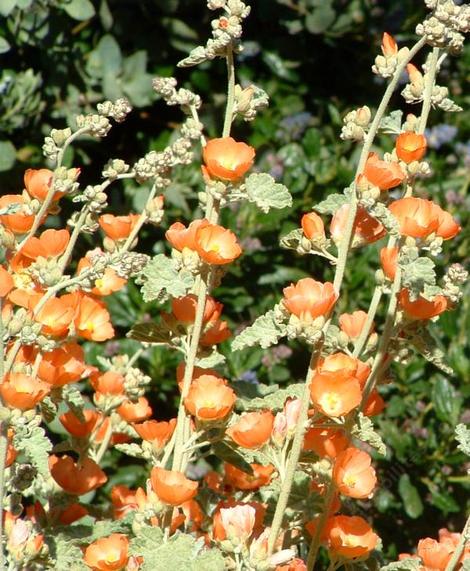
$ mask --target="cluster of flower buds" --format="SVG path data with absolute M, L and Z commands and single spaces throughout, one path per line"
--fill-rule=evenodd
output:
M 343 118 L 344 125 L 341 132 L 341 139 L 346 140 L 363 141 L 370 123 L 371 117 L 371 112 L 368 106 L 364 106 L 356 110 L 350 112 Z
M 419 36 L 425 37 L 428 43 L 433 46 L 449 50 L 453 54 L 458 54 L 463 50 L 464 34 L 470 31 L 470 4 L 457 5 L 453 0 L 426 0 L 426 6 L 434 11 L 424 22 L 417 25 L 416 32 Z
M 384 78 L 391 77 L 395 72 L 397 67 L 400 63 L 408 58 L 409 52 L 408 48 L 404 47 L 399 50 L 396 42 L 392 36 L 385 32 L 383 35 L 382 43 L 381 47 L 383 55 L 378 55 L 375 60 L 375 64 L 373 65 L 372 70 L 375 74 L 379 75 Z
M 201 105 L 201 97 L 187 89 L 183 88 L 176 89 L 177 81 L 174 77 L 155 77 L 152 82 L 153 88 L 159 95 L 161 95 L 168 105 L 172 106 L 179 105 L 184 113 L 191 114 L 191 108 L 199 109 Z
M 269 103 L 269 99 L 267 93 L 262 89 L 252 84 L 244 88 L 237 84 L 235 87 L 235 97 L 233 113 L 242 116 L 245 121 L 251 121 L 255 119 L 257 112 L 267 107 Z
M 205 46 L 199 46 L 192 51 L 189 56 L 178 63 L 179 67 L 187 67 L 195 65 L 207 60 L 211 60 L 218 56 L 225 57 L 228 48 L 234 49 L 238 51 L 241 49 L 239 42 L 242 35 L 242 25 L 243 21 L 249 14 L 251 10 L 250 6 L 239 0 L 228 0 L 224 1 L 212 0 L 208 0 L 208 6 L 210 10 L 223 9 L 225 14 L 211 21 L 212 33 L 212 38 L 209 38 Z
M 407 65 L 407 71 L 409 75 L 410 81 L 402 91 L 402 95 L 407 103 L 418 103 L 424 100 L 425 83 L 427 75 L 422 73 L 416 66 L 411 63 Z M 452 101 L 448 96 L 449 92 L 448 88 L 444 86 L 434 85 L 431 94 L 431 101 L 433 105 L 447 112 L 458 112 L 462 110 L 459 106 Z M 427 72 L 427 65 L 425 64 L 422 68 Z

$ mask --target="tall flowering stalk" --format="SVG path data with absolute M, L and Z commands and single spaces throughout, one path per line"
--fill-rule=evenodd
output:
M 25 171 L 23 192 L 0 197 L 0 240 L 5 253 L 0 270 L 0 569 L 96 569 L 106 571 L 165 568 L 255 571 L 301 571 L 317 569 L 320 546 L 327 548 L 330 570 L 362 563 L 379 547 L 379 537 L 363 517 L 340 513 L 342 498 L 369 499 L 379 484 L 370 453 L 362 448 L 364 442 L 384 453 L 385 445 L 369 420 L 386 406 L 377 388 L 405 347 L 413 346 L 443 371 L 449 370 L 427 334 L 427 323 L 457 305 L 466 272 L 456 264 L 448 269 L 439 286 L 432 257 L 461 230 L 456 220 L 435 202 L 420 198 L 416 182 L 430 174 L 424 133 L 432 107 L 458 112 L 446 89 L 435 82 L 446 53 L 458 53 L 470 24 L 470 7 L 447 0 L 426 1 L 432 13 L 416 30 L 420 38 L 412 48 L 401 47 L 386 33 L 372 71 L 389 81 L 376 113 L 365 106 L 346 115 L 341 137 L 363 145 L 354 178 L 346 192 L 332 195 L 303 216 L 299 227 L 280 241 L 300 254 L 321 255 L 335 268 L 331 283 L 307 277 L 285 287 L 280 302 L 231 341 L 232 352 L 256 345 L 266 349 L 284 336 L 309 344 L 311 355 L 305 382 L 281 389 L 241 382 L 231 384 L 222 371 L 225 359 L 220 344 L 232 337 L 221 304 L 214 296 L 228 268 L 244 254 L 234 231 L 221 225 L 224 207 L 248 201 L 264 212 L 293 204 L 288 189 L 267 174 L 254 171 L 255 149 L 231 136 L 238 120 L 252 121 L 267 104 L 267 95 L 257 86 L 236 84 L 236 55 L 242 50 L 241 35 L 251 8 L 239 0 L 208 0 L 207 7 L 215 13 L 210 39 L 178 64 L 187 67 L 220 58 L 227 66 L 227 95 L 220 137 L 207 139 L 199 116 L 200 96 L 179 86 L 174 78 L 156 78 L 152 86 L 168 105 L 178 106 L 185 117 L 173 142 L 161 151 L 151 151 L 132 165 L 114 158 L 103 167 L 101 183 L 81 187 L 81 168 L 62 166 L 67 149 L 79 136 L 106 137 L 113 121 L 122 122 L 131 110 L 126 100 L 99 104 L 95 113 L 76 118 L 76 129 L 53 130 L 45 140 L 44 152 L 49 168 Z M 167 305 L 155 321 L 135 324 L 128 336 L 145 344 L 140 351 L 87 363 L 84 343 L 104 343 L 116 336 L 105 297 L 122 289 L 135 276 L 145 302 Z M 137 366 L 149 343 L 162 345 L 182 356 L 175 375 L 180 395 L 176 419 L 158 420 L 145 393 L 154 381 Z M 355 307 L 337 317 L 346 268 L 355 250 L 385 239 L 374 292 L 367 312 Z M 402 554 L 405 568 L 458 569 L 468 556 L 468 523 L 460 535 L 441 528 L 438 539 L 426 538 L 419 542 L 416 555 Z M 200 160 L 202 190 L 198 195 L 201 217 L 186 221 L 164 221 L 165 192 L 177 167 Z M 146 462 L 145 485 L 134 490 L 115 482 L 108 497 L 102 489 L 110 477 L 108 462 L 118 451 Z M 121 181 L 145 187 L 148 196 L 143 211 L 117 216 L 108 211 L 108 187 Z M 151 258 L 136 250 L 143 225 L 164 226 L 166 251 Z M 407 103 L 422 104 L 420 117 L 386 111 L 405 69 L 410 79 L 402 93 Z M 48 221 L 68 199 L 78 206 L 63 229 L 49 228 Z M 391 153 L 371 152 L 379 131 L 396 136 Z M 84 234 L 93 235 L 98 246 L 76 261 L 72 257 Z M 410 62 L 429 45 L 431 49 L 422 70 Z M 197 475 L 196 462 L 216 458 L 211 468 Z M 463 451 L 468 447 L 463 426 L 458 434 Z

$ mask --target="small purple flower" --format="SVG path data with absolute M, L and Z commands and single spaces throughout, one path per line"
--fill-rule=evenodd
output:
M 259 381 L 256 372 L 252 370 L 247 370 L 249 371 L 245 371 L 240 377 L 239 380 L 247 382 L 254 384 L 259 384 Z
M 285 141 L 295 141 L 301 138 L 306 128 L 309 126 L 312 116 L 309 112 L 300 112 L 286 117 L 280 121 L 279 127 L 280 127 L 276 134 L 279 139 Z
M 456 126 L 445 124 L 440 124 L 435 126 L 430 129 L 426 129 L 425 134 L 427 141 L 429 147 L 433 149 L 439 149 L 443 145 L 448 144 L 452 142 L 456 136 L 458 131 Z

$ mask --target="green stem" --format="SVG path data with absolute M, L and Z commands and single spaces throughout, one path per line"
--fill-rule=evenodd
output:
M 400 78 L 402 72 L 410 61 L 426 43 L 423 37 L 411 49 L 407 58 L 399 64 L 385 92 L 371 125 L 362 150 L 354 179 L 353 190 L 344 237 L 340 245 L 334 280 L 335 290 L 339 293 L 343 282 L 347 259 L 353 234 L 354 222 L 357 210 L 357 199 L 355 187 L 355 182 L 364 169 L 374 139 L 381 121 Z M 281 529 L 283 516 L 287 506 L 295 472 L 301 451 L 305 426 L 308 416 L 309 398 L 309 387 L 320 351 L 315 347 L 310 360 L 309 368 L 306 378 L 301 409 L 288 462 L 286 478 L 282 485 L 274 516 L 268 543 L 268 553 L 272 554 L 277 538 Z M 331 322 L 331 318 L 326 322 L 322 332 L 324 338 L 329 328 Z
M 233 113 L 235 93 L 235 73 L 233 51 L 231 44 L 227 49 L 227 54 L 226 58 L 228 77 L 228 83 L 227 102 L 224 123 L 222 137 L 229 137 L 233 118 Z
M 104 436 L 100 446 L 95 456 L 95 463 L 99 464 L 107 450 L 113 434 L 113 430 L 112 421 L 109 417 L 109 425 Z
M 452 556 L 445 569 L 445 571 L 453 571 L 456 569 L 463 552 L 467 544 L 470 540 L 470 516 L 467 520 L 463 530 L 458 544 Z
M 308 571 L 313 571 L 321 541 L 321 536 L 325 525 L 329 515 L 331 505 L 334 498 L 335 486 L 331 481 L 327 489 L 327 490 L 323 509 L 316 526 L 315 532 L 310 545 L 307 560 L 307 567 Z
M 439 58 L 440 48 L 434 48 L 429 59 L 429 63 L 427 73 L 427 79 L 423 96 L 423 102 L 421 115 L 419 121 L 417 133 L 423 134 L 425 130 L 432 105 L 432 91 L 433 91 Z
M 377 285 L 374 292 L 369 308 L 367 316 L 366 321 L 360 335 L 355 344 L 353 354 L 354 357 L 357 357 L 361 354 L 366 342 L 369 337 L 373 322 L 379 306 L 383 292 L 383 288 L 382 285 Z
M 0 428 L 0 571 L 5 571 L 6 567 L 5 566 L 4 539 L 3 516 L 4 487 L 5 481 L 5 468 L 8 445 L 8 435 L 7 437 L 8 426 L 6 422 L 2 422 Z

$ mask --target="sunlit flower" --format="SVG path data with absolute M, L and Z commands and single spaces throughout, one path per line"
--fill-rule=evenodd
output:
M 221 378 L 210 375 L 203 375 L 192 382 L 188 393 L 184 403 L 187 411 L 201 421 L 217 421 L 225 418 L 231 412 L 236 400 L 236 396 L 233 390 L 227 386 L 226 382 Z
M 380 239 L 385 236 L 386 230 L 380 222 L 369 214 L 365 208 L 359 206 L 355 218 L 354 225 L 353 246 L 359 246 L 372 243 Z M 338 209 L 331 220 L 330 227 L 330 234 L 337 245 L 344 239 L 344 233 L 349 212 L 349 205 L 345 204 Z
M 77 462 L 70 456 L 65 456 L 59 457 L 52 454 L 49 458 L 49 467 L 52 477 L 62 489 L 68 493 L 75 495 L 83 495 L 103 485 L 107 480 L 106 475 L 96 463 L 89 458 L 84 458 Z
M 98 221 L 102 229 L 108 238 L 110 238 L 115 241 L 123 240 L 128 238 L 138 221 L 140 216 L 136 214 L 130 214 L 126 216 L 115 216 L 111 214 L 104 214 L 99 217 Z
M 387 190 L 395 187 L 402 183 L 405 178 L 405 174 L 397 162 L 387 162 L 380 159 L 376 153 L 370 153 L 365 166 L 363 174 L 371 184 L 377 187 L 381 190 Z
M 227 429 L 226 433 L 235 443 L 242 447 L 250 449 L 261 448 L 270 438 L 273 427 L 274 417 L 271 411 L 261 411 L 249 412 L 242 415 L 238 421 Z
M 318 317 L 327 315 L 331 310 L 337 300 L 338 296 L 332 283 L 328 282 L 324 283 L 318 282 L 311 278 L 304 278 L 295 283 L 283 289 L 284 296 L 283 303 L 287 310 L 298 317 L 302 321 L 310 322 Z
M 302 216 L 301 222 L 301 226 L 304 234 L 308 239 L 313 240 L 320 240 L 325 238 L 325 233 L 324 224 L 322 219 L 319 215 L 314 212 L 310 212 Z
M 419 320 L 425 320 L 430 319 L 444 312 L 448 307 L 447 299 L 442 295 L 437 295 L 431 301 L 421 296 L 418 297 L 415 301 L 411 301 L 408 289 L 402 289 L 398 295 L 398 298 L 400 306 L 408 317 Z
M 345 313 L 339 316 L 340 329 L 351 339 L 357 339 L 361 334 L 363 330 L 366 323 L 367 317 L 367 313 L 361 310 L 357 310 L 350 314 Z M 374 326 L 372 326 L 368 333 L 370 333 Z
M 376 485 L 377 481 L 374 468 L 371 465 L 371 458 L 369 454 L 354 447 L 351 447 L 339 453 L 335 460 L 332 477 L 340 493 L 346 496 L 358 499 L 363 499 L 369 497 Z
M 21 410 L 28 410 L 32 409 L 49 393 L 50 389 L 49 385 L 32 376 L 21 373 L 9 373 L 0 385 L 0 395 L 7 406 L 11 408 L 17 408 Z
M 412 132 L 404 132 L 399 135 L 396 140 L 395 147 L 398 158 L 406 163 L 410 163 L 414 161 L 420 161 L 425 155 L 427 147 L 426 136 Z
M 230 263 L 239 257 L 242 252 L 241 248 L 234 233 L 224 227 L 214 224 L 207 224 L 209 225 L 200 226 L 196 232 L 195 241 L 195 248 L 202 260 L 211 265 L 224 265 Z
M 185 477 L 182 472 L 167 470 L 160 468 L 153 468 L 151 472 L 151 482 L 152 488 L 162 502 L 175 506 L 177 506 L 193 498 L 197 493 L 198 483 Z
M 215 139 L 209 140 L 203 149 L 203 157 L 207 174 L 212 178 L 216 178 L 225 181 L 236 182 L 243 177 L 253 164 L 255 153 L 254 148 L 243 142 L 238 142 L 229 137 Z
M 95 571 L 119 571 L 124 569 L 128 561 L 129 557 L 128 553 L 129 543 L 127 536 L 121 533 L 114 533 L 107 537 L 100 538 L 86 548 L 84 558 L 86 565 Z
M 326 541 L 329 550 L 337 555 L 350 559 L 365 555 L 373 550 L 376 546 L 379 538 L 373 531 L 370 526 L 363 518 L 356 516 L 349 516 L 340 515 L 329 518 L 326 524 L 323 535 Z

